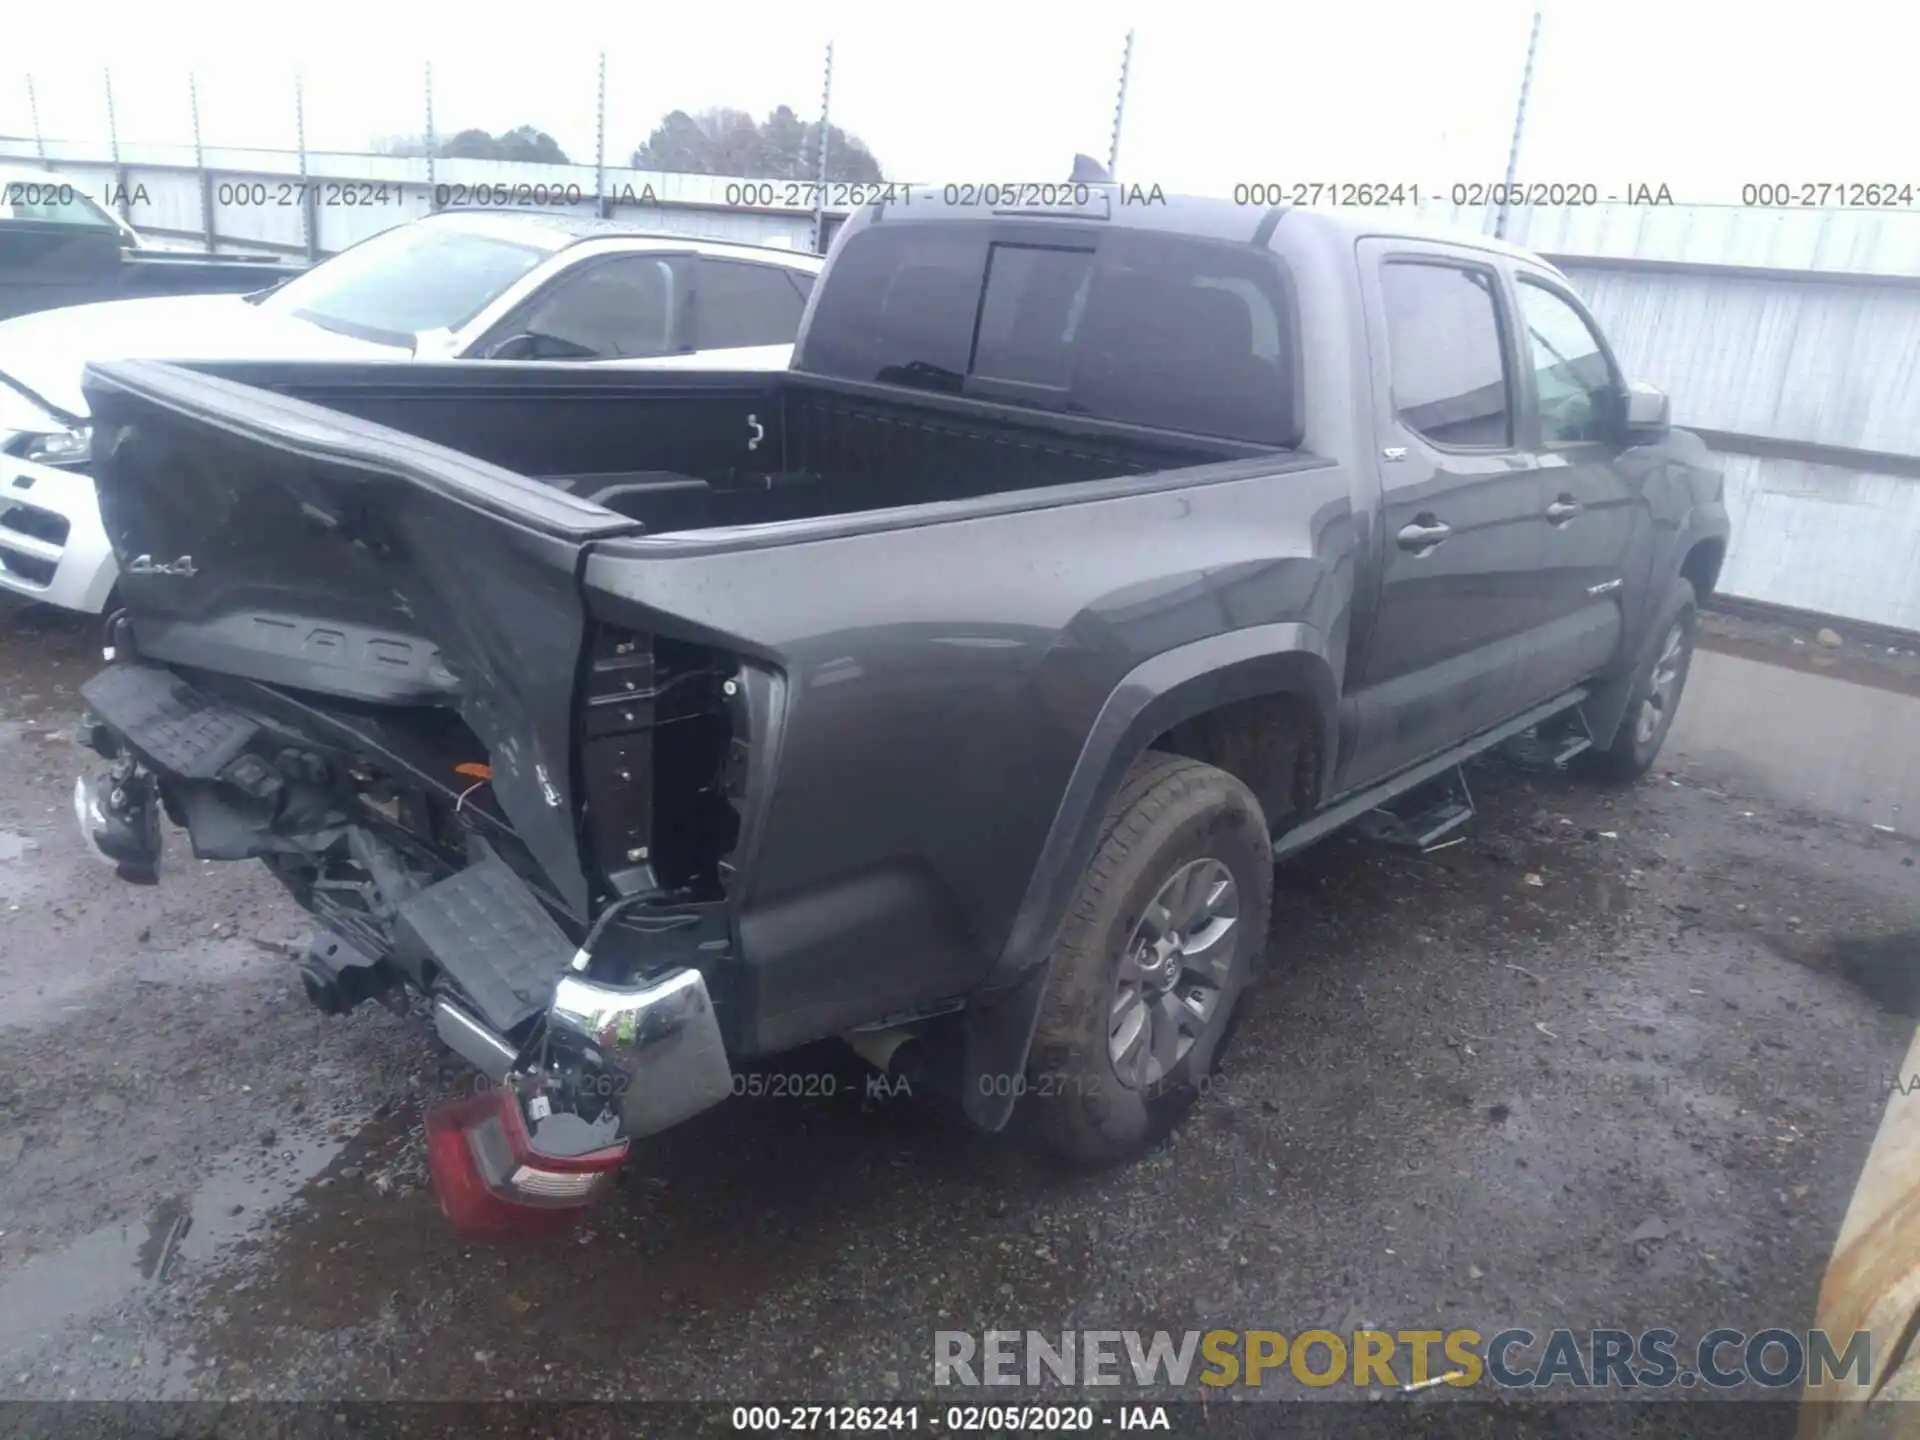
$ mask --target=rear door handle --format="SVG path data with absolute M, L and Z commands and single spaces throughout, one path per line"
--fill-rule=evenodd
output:
M 1428 552 L 1452 534 L 1451 527 L 1429 515 L 1423 515 L 1401 529 L 1398 533 L 1398 542 L 1401 549 L 1420 554 Z
M 1562 495 L 1547 507 L 1545 513 L 1550 523 L 1556 525 L 1564 525 L 1580 513 L 1583 507 L 1569 495 Z

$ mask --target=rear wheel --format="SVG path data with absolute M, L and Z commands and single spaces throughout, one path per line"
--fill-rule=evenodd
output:
M 1642 663 L 1625 714 L 1609 748 L 1592 750 L 1575 757 L 1575 766 L 1584 773 L 1607 781 L 1624 782 L 1637 779 L 1651 767 L 1672 725 L 1689 672 L 1693 650 L 1697 608 L 1691 582 L 1677 578 L 1653 632 L 1658 636 Z
M 1024 1104 L 1034 1112 L 1038 1137 L 1054 1153 L 1081 1163 L 1116 1163 L 1136 1157 L 1171 1131 L 1198 1097 L 1229 1035 L 1235 1011 L 1264 947 L 1271 905 L 1272 863 L 1268 825 L 1255 796 L 1233 776 L 1197 761 L 1153 752 L 1136 764 L 1107 814 L 1101 840 L 1057 942 L 1027 1074 Z

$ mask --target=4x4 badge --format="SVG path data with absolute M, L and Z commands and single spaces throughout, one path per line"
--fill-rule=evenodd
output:
M 128 563 L 126 570 L 129 575 L 160 575 L 184 578 L 190 578 L 198 573 L 190 555 L 183 555 L 170 562 L 156 562 L 150 555 L 142 554 Z

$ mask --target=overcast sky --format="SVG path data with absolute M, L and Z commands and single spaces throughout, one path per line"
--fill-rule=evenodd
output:
M 607 157 L 620 164 L 664 112 L 728 104 L 760 114 L 783 101 L 808 118 L 818 113 L 825 42 L 836 41 L 832 118 L 866 140 L 891 177 L 931 181 L 1063 178 L 1075 150 L 1105 157 L 1124 31 L 1137 30 L 1120 165 L 1121 178 L 1214 194 L 1253 180 L 1399 180 L 1431 187 L 1502 176 L 1532 10 L 1530 0 L 1442 4 L 1209 3 L 1205 0 L 978 0 L 958 9 L 841 3 L 670 5 L 554 0 L 540 6 L 339 1 L 318 7 L 95 3 L 83 7 L 19 0 L 8 15 L 0 58 L 0 133 L 31 134 L 25 75 L 32 72 L 46 135 L 87 139 L 107 134 L 102 69 L 111 67 L 121 139 L 182 143 L 191 140 L 186 73 L 197 70 L 206 144 L 293 146 L 293 68 L 304 67 L 308 147 L 365 150 L 375 136 L 423 130 L 423 62 L 432 58 L 436 130 L 536 124 L 584 164 L 594 160 L 596 54 L 608 51 Z M 1548 1 L 1520 170 L 1523 179 L 1670 184 L 1678 201 L 1735 201 L 1742 180 L 1920 180 L 1914 113 L 1917 6 L 1838 0 L 1780 9 L 1686 0 Z

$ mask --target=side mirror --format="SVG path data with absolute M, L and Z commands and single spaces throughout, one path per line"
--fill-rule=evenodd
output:
M 518 333 L 491 344 L 484 353 L 484 358 L 505 360 L 536 359 L 540 348 L 538 337 L 528 333 Z
M 1655 441 L 1667 434 L 1671 426 L 1669 397 L 1658 388 L 1643 382 L 1633 382 L 1628 385 L 1623 408 L 1624 428 L 1629 442 L 1638 444 Z

